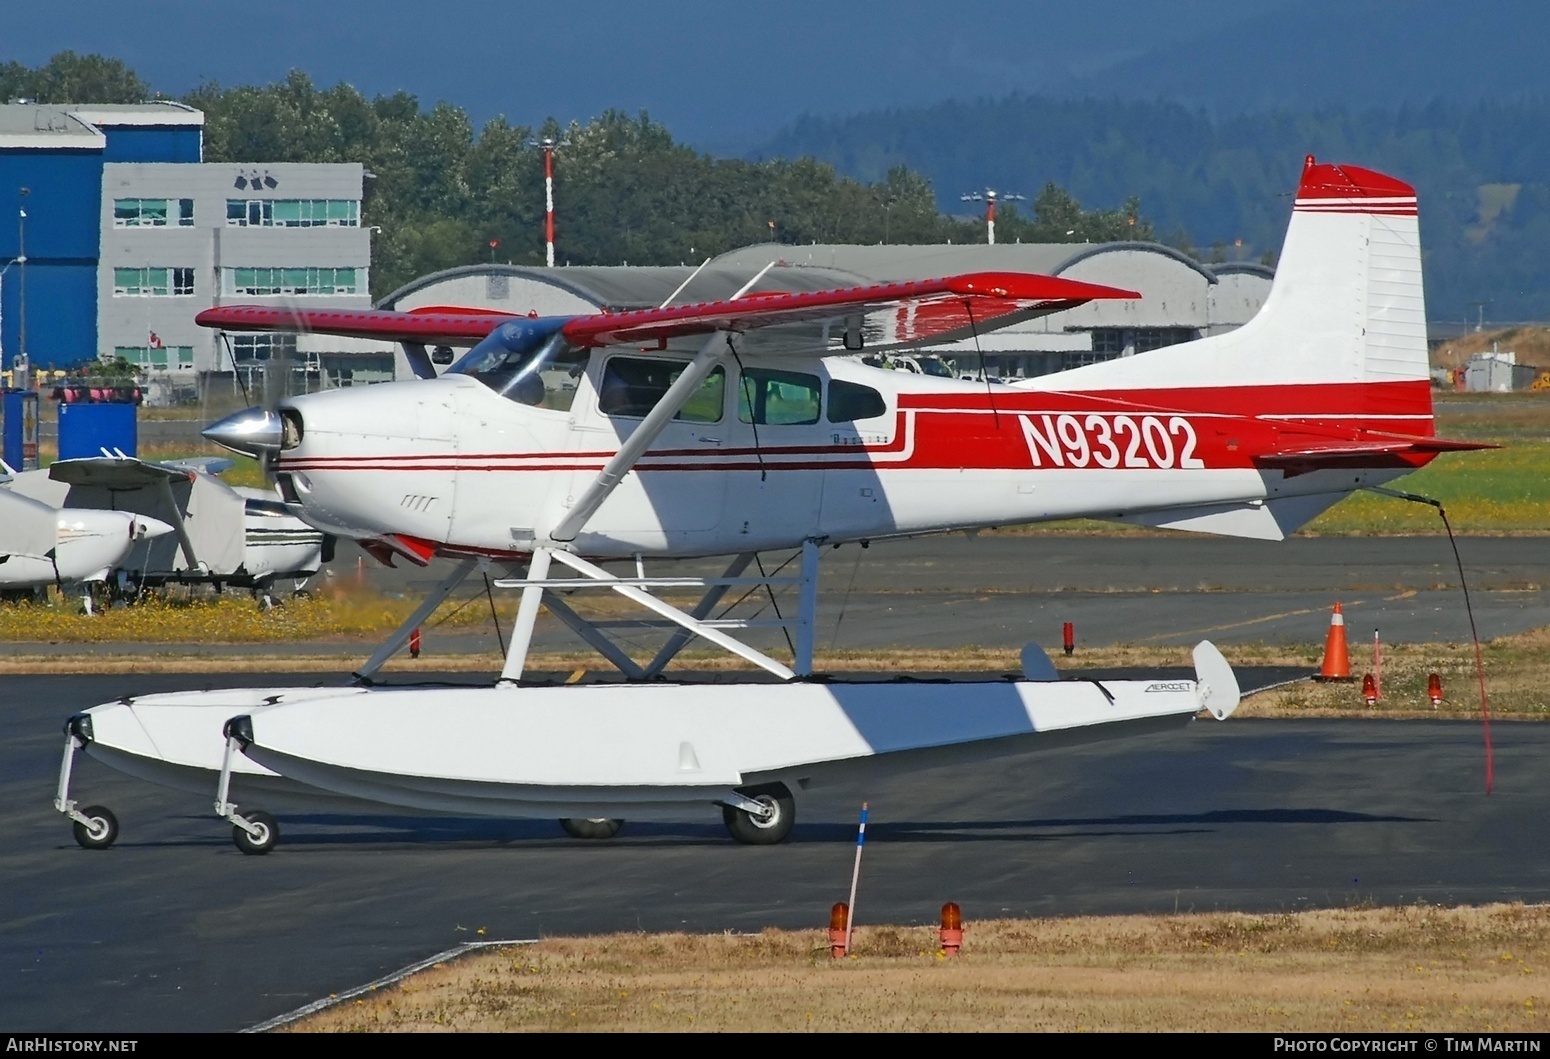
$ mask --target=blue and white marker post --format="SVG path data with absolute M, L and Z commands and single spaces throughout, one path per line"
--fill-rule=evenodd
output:
M 855 919 L 856 895 L 865 837 L 868 803 L 863 802 L 861 810 L 849 903 L 849 914 L 847 918 L 845 940 L 845 950 L 848 955 L 851 950 L 851 937 Z

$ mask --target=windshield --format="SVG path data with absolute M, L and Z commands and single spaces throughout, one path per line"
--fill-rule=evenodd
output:
M 513 320 L 502 324 L 451 367 L 447 372 L 471 376 L 503 396 L 523 404 L 565 410 L 574 396 L 576 380 L 584 369 L 589 351 L 570 346 L 565 340 L 561 330 L 567 318 L 548 317 Z

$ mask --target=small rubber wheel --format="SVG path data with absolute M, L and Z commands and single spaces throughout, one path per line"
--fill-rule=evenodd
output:
M 110 810 L 101 806 L 90 806 L 81 810 L 82 814 L 88 818 L 90 824 L 77 821 L 73 822 L 73 832 L 75 840 L 81 847 L 88 849 L 106 849 L 114 843 L 119 833 L 119 826 L 115 816 Z
M 795 803 L 789 791 L 783 784 L 776 784 L 742 789 L 738 792 L 765 807 L 764 815 L 756 815 L 731 806 L 723 806 L 723 820 L 731 836 L 740 843 L 755 845 L 772 845 L 781 842 L 789 835 L 795 820 Z
M 279 838 L 279 830 L 277 822 L 274 817 L 264 811 L 253 811 L 242 814 L 258 833 L 251 834 L 241 826 L 233 825 L 233 840 L 238 849 L 246 855 L 263 855 L 273 849 Z
M 569 836 L 580 839 L 606 839 L 611 838 L 618 833 L 625 822 L 621 819 L 597 818 L 563 818 L 558 822 Z

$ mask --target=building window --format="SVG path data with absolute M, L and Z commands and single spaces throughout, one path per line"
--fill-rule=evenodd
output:
M 1091 331 L 1092 352 L 1098 355 L 1099 360 L 1109 357 L 1116 357 L 1122 355 L 1125 349 L 1125 333 L 1122 329 L 1112 328 L 1101 328 Z M 1091 359 L 1088 363 L 1097 362 Z
M 194 268 L 137 267 L 139 268 L 114 268 L 114 296 L 186 296 L 194 294 Z
M 233 268 L 223 270 L 224 293 L 254 296 L 277 295 L 350 295 L 361 293 L 365 269 L 347 268 Z
M 359 227 L 359 201 L 353 200 L 306 199 L 227 199 L 227 225 L 239 227 L 315 227 L 326 226 Z
M 169 203 L 167 199 L 146 199 L 133 198 L 114 200 L 114 227 L 159 227 L 168 225 Z
M 258 364 L 275 359 L 295 359 L 297 352 L 297 340 L 294 334 L 255 334 L 237 335 L 229 335 L 232 358 L 237 366 L 242 367 Z
M 178 346 L 170 347 L 159 345 L 157 346 L 114 346 L 114 355 L 147 370 L 160 371 L 192 369 L 194 363 L 192 346 Z
M 172 223 L 174 200 L 164 199 L 125 198 L 114 200 L 114 228 L 134 227 L 165 227 Z M 193 226 L 194 203 L 192 199 L 177 199 L 176 204 L 176 225 L 182 227 Z
M 1153 328 L 1151 329 L 1139 329 L 1134 332 L 1135 351 L 1139 353 L 1189 341 L 1199 337 L 1198 332 L 1189 328 Z

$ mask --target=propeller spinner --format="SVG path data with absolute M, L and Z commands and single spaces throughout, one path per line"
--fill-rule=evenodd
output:
M 281 446 L 283 425 L 280 415 L 274 410 L 258 407 L 250 407 L 211 424 L 201 432 L 203 437 L 230 450 L 262 460 L 266 454 L 278 451 Z

